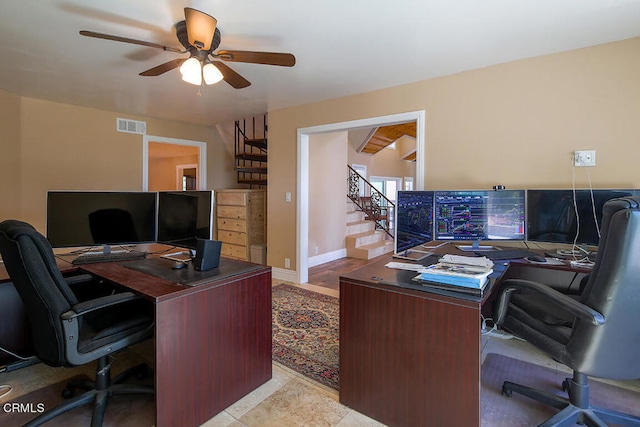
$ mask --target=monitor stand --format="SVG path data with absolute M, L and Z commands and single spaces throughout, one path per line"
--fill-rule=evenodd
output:
M 459 250 L 467 252 L 471 252 L 487 250 L 492 250 L 496 249 L 492 246 L 481 246 L 480 243 L 480 239 L 474 241 L 472 245 L 458 245 L 456 246 Z
M 105 254 L 116 253 L 120 253 L 127 252 L 127 250 L 123 249 L 118 249 L 116 250 L 112 249 L 111 245 L 106 244 L 99 247 L 95 247 L 84 253 L 93 254 L 100 253 Z

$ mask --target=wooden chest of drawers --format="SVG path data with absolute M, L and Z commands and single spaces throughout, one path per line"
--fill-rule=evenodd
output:
M 217 240 L 223 241 L 221 252 L 222 256 L 251 261 L 251 245 L 264 245 L 266 241 L 266 197 L 265 190 L 259 189 L 227 189 L 216 191 L 216 202 Z

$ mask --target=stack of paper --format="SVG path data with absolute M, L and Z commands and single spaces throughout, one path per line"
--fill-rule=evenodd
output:
M 478 289 L 482 289 L 488 281 L 488 277 L 493 271 L 493 263 L 488 259 L 484 257 L 470 257 L 450 255 L 445 255 L 440 259 L 438 263 L 428 266 L 415 278 L 421 281 L 425 281 L 458 286 L 463 288 Z

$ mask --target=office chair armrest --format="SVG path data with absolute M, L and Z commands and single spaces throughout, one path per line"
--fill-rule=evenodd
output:
M 85 283 L 94 282 L 95 277 L 89 274 L 82 274 L 78 275 L 65 277 L 65 280 L 68 285 L 72 286 L 78 284 Z
M 141 298 L 131 292 L 123 292 L 78 303 L 72 307 L 72 310 L 66 312 L 61 315 L 62 320 L 70 320 L 76 317 L 85 315 L 85 314 L 108 307 Z
M 502 325 L 505 319 L 511 297 L 514 293 L 527 294 L 535 294 L 540 295 L 564 309 L 569 313 L 583 320 L 588 321 L 595 325 L 600 325 L 604 324 L 605 320 L 604 316 L 599 312 L 552 288 L 542 283 L 527 280 L 515 279 L 507 279 L 502 285 L 498 299 L 496 319 L 496 324 Z

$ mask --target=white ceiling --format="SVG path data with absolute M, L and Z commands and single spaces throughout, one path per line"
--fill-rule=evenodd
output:
M 209 125 L 265 113 L 270 110 L 355 94 L 505 62 L 640 36 L 640 0 L 232 0 L 0 0 L 0 89 L 27 97 L 44 99 L 118 112 Z M 217 18 L 222 35 L 221 49 L 287 52 L 296 55 L 297 63 L 293 68 L 226 62 L 252 84 L 249 88 L 233 89 L 225 81 L 201 90 L 182 81 L 178 69 L 156 77 L 142 77 L 137 74 L 181 55 L 157 49 L 79 36 L 79 30 L 88 30 L 142 40 L 180 48 L 173 25 L 184 18 L 184 6 L 196 8 Z

